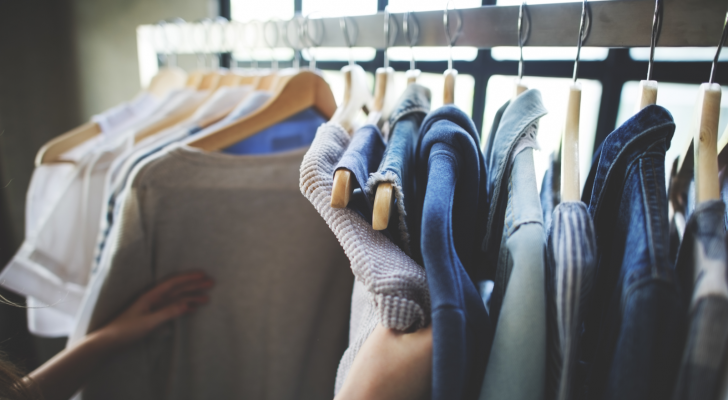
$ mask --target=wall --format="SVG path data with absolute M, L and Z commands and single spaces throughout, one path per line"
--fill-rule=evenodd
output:
M 79 84 L 81 99 L 81 114 L 86 120 L 92 115 L 133 97 L 139 90 L 139 79 L 136 42 L 136 27 L 141 24 L 150 24 L 166 18 L 179 17 L 189 21 L 217 15 L 218 0 L 73 0 L 74 30 L 74 38 L 78 48 Z
M 177 17 L 193 20 L 217 14 L 218 0 L 30 0 L 10 1 L 0 1 L 0 102 L 0 270 L 21 244 L 24 234 L 24 204 L 37 150 L 48 140 L 88 120 L 90 116 L 131 98 L 139 91 L 136 39 L 136 26 L 151 23 L 164 18 Z M 0 351 L 6 352 L 12 361 L 28 369 L 33 368 L 63 347 L 64 339 L 33 339 L 27 332 L 24 309 L 3 304 L 0 298 Z M 22 298 L 0 289 L 0 295 L 11 301 L 22 303 Z

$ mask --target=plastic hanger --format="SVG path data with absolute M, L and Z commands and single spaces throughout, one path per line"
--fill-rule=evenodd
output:
M 514 97 L 517 97 L 529 88 L 522 82 L 523 74 L 523 47 L 527 41 L 530 33 L 530 16 L 527 9 L 526 3 L 524 0 L 519 7 L 519 16 L 517 28 L 518 29 L 519 59 L 518 77 L 515 83 Z M 524 15 L 526 19 L 526 23 L 524 26 Z M 525 33 L 523 32 L 525 28 Z
M 352 31 L 349 27 L 349 18 L 341 17 L 340 23 L 350 54 L 349 64 L 341 69 L 345 79 L 344 95 L 342 103 L 331 118 L 331 122 L 339 123 L 346 131 L 352 131 L 354 127 L 354 121 L 358 114 L 372 99 L 366 80 L 366 75 L 362 67 L 354 63 L 351 49 L 356 40 L 358 33 L 354 28 L 354 40 L 350 35 Z M 332 208 L 345 208 L 349 201 L 353 188 L 353 176 L 349 170 L 341 169 L 335 171 L 330 204 Z
M 640 80 L 640 97 L 638 100 L 638 112 L 647 106 L 656 104 L 658 85 L 657 81 L 652 80 L 654 58 L 654 54 L 658 38 L 659 26 L 661 22 L 661 0 L 656 0 L 652 26 L 650 50 L 650 54 L 648 66 L 647 80 Z
M 454 103 L 455 86 L 458 71 L 453 68 L 452 48 L 463 31 L 463 18 L 460 10 L 455 9 L 456 15 L 458 16 L 457 21 L 456 32 L 454 36 L 450 34 L 450 29 L 449 8 L 450 2 L 449 0 L 444 10 L 443 19 L 445 32 L 448 42 L 449 49 L 448 68 L 444 73 L 444 80 L 443 103 L 445 105 Z
M 410 49 L 411 60 L 410 61 L 410 68 L 405 73 L 406 80 L 408 85 L 415 83 L 421 74 L 420 70 L 415 68 L 415 61 L 414 46 L 418 43 L 420 30 L 418 21 L 414 13 L 408 11 L 404 15 L 402 24 L 404 36 Z
M 569 89 L 569 93 L 562 149 L 561 178 L 561 198 L 563 202 L 580 200 L 579 154 L 579 126 L 580 118 L 581 86 L 577 81 L 579 61 L 580 53 L 583 41 L 586 40 L 586 33 L 585 28 L 588 16 L 587 9 L 587 0 L 583 0 L 582 9 L 577 50 L 574 67 L 573 82 Z

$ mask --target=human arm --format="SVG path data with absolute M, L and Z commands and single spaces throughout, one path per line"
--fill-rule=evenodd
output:
M 109 357 L 121 350 L 127 345 L 141 339 L 165 322 L 191 312 L 208 301 L 208 296 L 204 293 L 213 286 L 213 282 L 201 272 L 194 272 L 175 276 L 164 281 L 136 299 L 125 311 L 108 324 L 89 334 L 74 347 L 63 351 L 24 378 L 26 384 L 34 385 L 42 394 L 44 400 L 68 400 L 83 385 L 90 374 Z
M 432 326 L 410 333 L 404 333 L 385 328 L 380 323 L 367 339 L 357 354 L 341 389 L 334 400 L 421 400 L 430 398 L 432 374 Z

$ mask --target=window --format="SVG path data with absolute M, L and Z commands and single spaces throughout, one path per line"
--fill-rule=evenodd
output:
M 530 89 L 539 89 L 548 114 L 541 118 L 539 125 L 538 139 L 540 150 L 534 152 L 534 159 L 536 170 L 537 183 L 539 190 L 544 173 L 548 167 L 549 156 L 559 146 L 566 116 L 566 108 L 569 90 L 572 80 L 567 78 L 552 78 L 524 77 L 523 81 Z M 591 166 L 593 148 L 601 98 L 602 86 L 600 82 L 592 80 L 580 79 L 582 90 L 580 125 L 579 157 L 581 186 L 583 186 Z M 515 89 L 515 76 L 494 75 L 489 79 L 486 92 L 486 101 L 482 134 L 482 143 L 486 142 L 494 117 L 499 108 L 507 101 L 511 99 Z
M 389 0 L 389 10 L 393 13 L 402 13 L 410 11 L 419 11 L 444 10 L 446 2 L 439 0 L 420 0 L 416 1 L 408 0 Z M 445 47 L 417 47 L 413 49 L 415 61 L 436 61 L 447 60 L 449 57 L 449 49 Z M 454 60 L 462 60 L 471 61 L 475 59 L 477 55 L 477 48 L 471 47 L 453 47 L 452 52 L 452 56 Z M 413 55 L 409 47 L 393 47 L 388 50 L 388 55 L 391 60 L 400 61 L 409 61 Z M 450 8 L 472 8 L 481 6 L 481 0 L 455 0 L 450 3 Z M 403 35 L 402 25 L 402 21 L 399 21 L 399 35 Z
M 666 173 L 668 180 L 673 161 L 684 148 L 690 137 L 691 126 L 698 99 L 700 85 L 694 84 L 664 83 L 659 81 L 657 104 L 666 108 L 672 115 L 676 125 L 676 129 L 666 156 Z M 620 125 L 635 114 L 637 110 L 639 93 L 639 81 L 630 81 L 623 84 L 616 127 Z M 722 93 L 718 135 L 726 134 L 725 129 L 728 124 L 728 88 L 722 87 Z
M 574 47 L 533 47 L 525 46 L 523 52 L 523 56 L 525 60 L 571 60 L 575 59 L 576 53 L 576 44 L 578 36 L 578 32 L 574 31 Z M 520 56 L 520 52 L 518 47 L 494 47 L 491 53 L 494 60 L 518 60 Z M 608 48 L 583 47 L 580 56 L 580 60 L 587 61 L 601 61 L 606 59 L 608 52 Z M 526 4 L 544 4 L 562 2 L 577 2 L 582 0 L 529 0 Z M 521 4 L 522 0 L 498 0 L 496 5 L 513 5 L 517 6 Z M 517 19 L 513 24 L 517 27 Z
M 680 62 L 691 61 L 712 61 L 715 55 L 716 49 L 710 47 L 706 48 L 702 47 L 691 47 L 675 48 L 655 47 L 654 61 Z M 648 61 L 650 50 L 648 46 L 644 48 L 630 48 L 630 58 L 639 61 Z M 719 61 L 728 61 L 728 53 L 722 52 L 719 57 Z

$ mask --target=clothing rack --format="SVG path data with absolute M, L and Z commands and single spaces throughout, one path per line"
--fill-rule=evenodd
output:
M 370 15 L 327 18 L 306 18 L 298 16 L 289 21 L 251 22 L 260 25 L 254 37 L 245 37 L 245 47 L 250 48 L 293 47 L 299 49 L 309 47 L 348 47 L 342 28 L 345 20 L 350 33 L 351 47 L 385 48 L 384 12 Z M 655 2 L 651 0 L 615 0 L 611 1 L 588 1 L 587 35 L 582 46 L 601 47 L 649 47 Z M 719 0 L 663 0 L 658 47 L 716 46 L 720 38 L 728 4 Z M 476 8 L 449 10 L 450 30 L 454 40 L 453 46 L 469 46 L 481 48 L 518 45 L 518 32 L 519 6 L 485 6 Z M 579 28 L 582 2 L 526 5 L 528 15 L 524 28 L 528 32 L 525 46 L 575 46 Z M 412 12 L 409 21 L 420 31 L 415 46 L 449 46 L 444 27 L 444 10 Z M 220 40 L 218 44 L 186 42 L 183 48 L 156 49 L 161 53 L 188 53 L 212 51 L 223 52 L 232 50 L 234 45 L 229 38 Z M 410 46 L 401 28 L 405 13 L 391 13 L 390 18 L 390 46 Z M 140 33 L 155 28 L 154 24 L 139 27 Z M 191 24 L 182 23 L 180 27 L 184 29 Z M 215 29 L 213 22 L 206 29 Z

